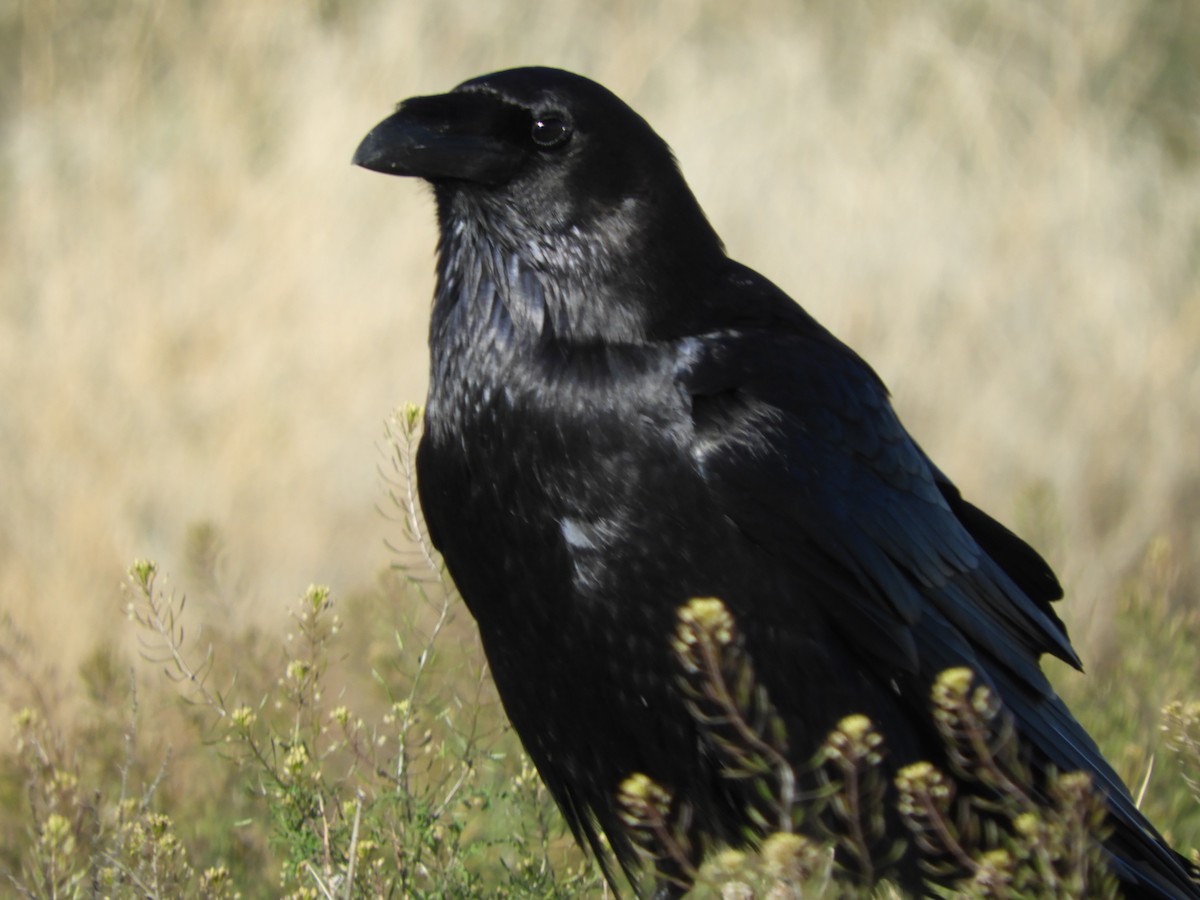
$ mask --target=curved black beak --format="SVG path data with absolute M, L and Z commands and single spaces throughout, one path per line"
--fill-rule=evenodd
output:
M 489 95 L 468 93 L 413 98 L 402 103 L 397 112 L 382 121 L 366 135 L 354 153 L 352 164 L 386 174 L 420 177 L 429 180 L 457 179 L 495 186 L 509 180 L 525 158 L 525 149 L 515 137 L 523 132 L 516 120 L 522 111 Z

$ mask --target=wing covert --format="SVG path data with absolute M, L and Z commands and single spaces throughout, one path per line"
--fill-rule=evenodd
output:
M 1049 695 L 1051 690 L 1037 663 L 1041 654 L 1050 653 L 1077 667 L 1079 663 L 1059 619 L 1049 611 L 1046 588 L 1034 599 L 1020 585 L 1039 573 L 1029 559 L 1041 559 L 1018 538 L 963 501 L 947 478 L 931 464 L 898 420 L 882 383 L 868 366 L 826 333 L 774 328 L 730 331 L 705 336 L 686 377 L 693 405 L 693 460 L 728 515 L 748 538 L 791 566 L 842 629 L 886 666 L 925 671 L 944 655 L 925 644 L 946 630 L 932 626 L 931 617 L 946 622 L 965 640 L 959 652 L 987 659 L 982 676 L 993 665 L 1001 665 L 1038 694 Z M 1018 544 L 1026 567 L 1014 577 L 982 547 L 975 533 L 983 533 L 1013 556 Z M 982 519 L 994 526 L 996 536 L 982 526 Z

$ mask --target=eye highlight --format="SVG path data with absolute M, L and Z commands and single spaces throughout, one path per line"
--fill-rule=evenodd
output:
M 551 148 L 562 145 L 570 138 L 572 131 L 570 124 L 562 118 L 558 116 L 548 114 L 535 117 L 531 130 L 531 139 L 538 146 L 544 148 Z

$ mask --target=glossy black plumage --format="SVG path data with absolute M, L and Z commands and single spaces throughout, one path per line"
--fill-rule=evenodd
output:
M 886 737 L 889 769 L 939 752 L 928 708 L 930 681 L 949 666 L 969 666 L 1002 696 L 1038 768 L 1086 769 L 1111 800 L 1113 866 L 1131 896 L 1200 896 L 1181 862 L 1137 812 L 1123 785 L 1043 677 L 1037 660 L 1045 653 L 1079 664 L 1052 603 L 1062 591 L 1038 553 L 965 500 L 904 430 L 876 373 L 770 282 L 727 257 L 662 141 L 635 112 L 598 84 L 565 72 L 531 67 L 483 76 L 445 95 L 409 99 L 362 142 L 354 162 L 379 171 L 426 178 L 435 190 L 439 223 L 438 276 L 430 335 L 432 370 L 417 481 L 430 532 L 477 623 L 507 714 L 578 837 L 604 857 L 597 835 L 605 833 L 622 866 L 634 858 L 614 809 L 617 785 L 634 771 L 650 775 L 692 806 L 697 834 L 739 841 L 747 823 L 684 707 L 668 642 L 678 607 L 694 596 L 720 596 L 739 623 L 758 672 L 785 721 L 797 764 L 806 760 L 836 722 L 851 712 L 871 716 Z

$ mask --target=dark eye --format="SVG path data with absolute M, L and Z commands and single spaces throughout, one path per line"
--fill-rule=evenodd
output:
M 550 148 L 561 145 L 571 136 L 571 127 L 565 120 L 556 116 L 547 115 L 535 118 L 532 126 L 531 137 L 534 143 L 543 148 Z

